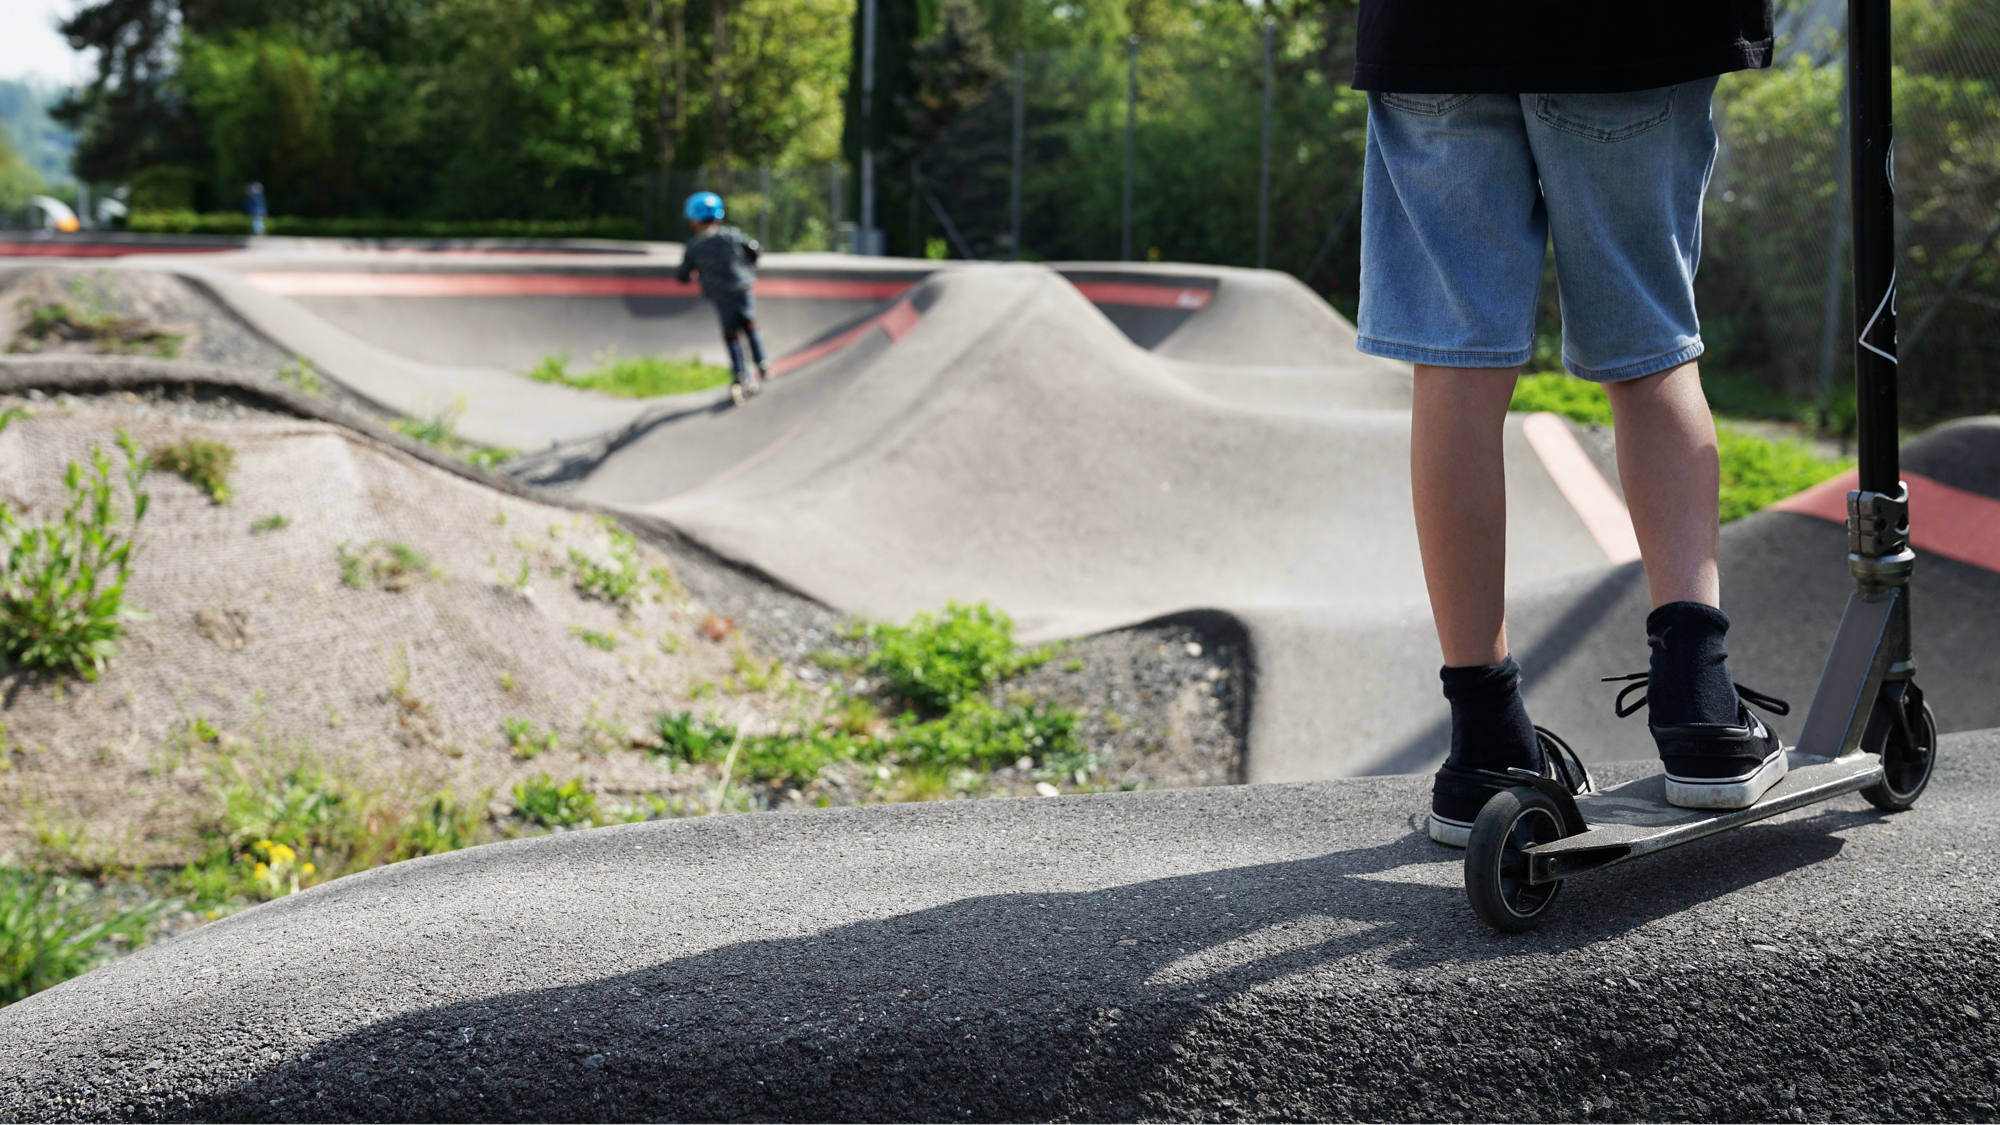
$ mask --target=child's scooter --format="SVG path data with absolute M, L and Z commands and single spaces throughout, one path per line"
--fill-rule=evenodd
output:
M 1720 813 L 1668 805 L 1661 774 L 1576 798 L 1556 779 L 1513 768 L 1520 784 L 1489 799 L 1471 830 L 1465 857 L 1466 886 L 1475 913 L 1497 929 L 1522 932 L 1544 918 L 1563 880 L 1857 790 L 1876 807 L 1895 812 L 1912 806 L 1931 778 L 1937 741 L 1936 723 L 1914 680 L 1909 604 L 1913 554 L 1909 545 L 1908 494 L 1899 475 L 1895 314 L 1894 173 L 1891 140 L 1890 0 L 1850 0 L 1848 98 L 1851 166 L 1859 487 L 1848 495 L 1848 565 L 1856 582 L 1784 778 L 1752 807 Z

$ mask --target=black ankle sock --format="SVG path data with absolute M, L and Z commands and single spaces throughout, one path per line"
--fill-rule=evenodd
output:
M 1498 665 L 1441 668 L 1443 690 L 1452 710 L 1452 734 L 1449 760 L 1453 765 L 1499 770 L 1511 765 L 1535 768 L 1540 764 L 1537 740 L 1520 692 L 1521 670 L 1510 655 Z
M 1647 690 L 1651 722 L 1659 726 L 1695 723 L 1734 724 L 1739 720 L 1738 700 L 1728 662 L 1725 637 L 1730 621 L 1721 609 L 1696 602 L 1683 601 L 1662 605 L 1649 614 L 1646 624 L 1651 653 Z

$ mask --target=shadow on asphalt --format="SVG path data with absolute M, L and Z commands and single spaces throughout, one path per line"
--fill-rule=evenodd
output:
M 1448 993 L 1470 972 L 1538 983 L 1554 971 L 1547 959 L 1661 921 L 1696 905 L 1833 858 L 1844 845 L 1833 833 L 1880 819 L 1875 813 L 1841 811 L 1747 828 L 1571 884 L 1546 928 L 1525 937 L 1496 937 L 1473 920 L 1457 881 L 1460 859 L 1415 834 L 1375 847 L 1298 861 L 1219 870 L 1085 892 L 995 894 L 783 939 L 746 941 L 604 979 L 429 1008 L 372 1024 L 281 1064 L 244 1085 L 180 1107 L 189 1118 L 928 1119 L 1145 1116 L 1150 1094 L 1202 1085 L 1193 1062 L 1216 1064 L 1213 1021 L 1223 1007 L 1325 1023 L 1329 1005 L 1402 991 Z M 1628 972 L 1650 971 L 1641 941 Z

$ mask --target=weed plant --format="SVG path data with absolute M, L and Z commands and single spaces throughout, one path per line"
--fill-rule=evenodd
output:
M 545 773 L 513 787 L 515 810 L 525 821 L 551 828 L 587 825 L 596 822 L 598 815 L 595 794 L 585 790 L 581 777 L 558 784 Z
M 500 447 L 484 446 L 462 440 L 457 436 L 456 427 L 464 409 L 462 405 L 455 404 L 424 418 L 409 416 L 398 418 L 391 422 L 391 428 L 396 432 L 482 469 L 491 470 L 515 456 L 516 451 Z
M 336 551 L 343 585 L 362 590 L 370 586 L 393 591 L 402 591 L 422 578 L 435 573 L 427 556 L 409 545 L 399 542 L 376 540 L 352 549 L 346 542 L 337 545 Z
M 285 529 L 294 521 L 281 513 L 274 513 L 255 520 L 250 526 L 250 531 L 254 534 L 258 534 Z
M 637 599 L 642 583 L 636 538 L 630 533 L 608 519 L 602 522 L 609 541 L 610 563 L 601 563 L 574 546 L 568 549 L 573 586 L 580 595 L 612 603 L 623 609 L 629 609 Z
M 554 749 L 559 742 L 556 730 L 550 729 L 537 734 L 533 723 L 525 719 L 509 717 L 502 720 L 502 728 L 510 751 L 514 757 L 527 760 Z
M 140 485 L 149 463 L 122 429 L 116 442 L 125 460 L 125 484 L 130 506 L 124 519 L 114 503 L 111 459 L 100 446 L 92 449 L 88 468 L 71 461 L 63 476 L 67 499 L 61 512 L 47 523 L 26 524 L 12 507 L 0 501 L 0 635 L 0 664 L 35 673 L 54 675 L 75 674 L 94 681 L 114 654 L 126 624 L 139 613 L 124 602 L 136 546 L 134 536 L 148 508 L 149 496 Z M 26 415 L 21 410 L 0 411 L 0 429 Z
M 305 358 L 296 357 L 278 369 L 275 376 L 280 383 L 291 387 L 305 394 L 316 397 L 324 394 L 326 389 L 324 382 L 311 362 Z
M 986 604 L 962 605 L 952 602 L 939 614 L 919 612 L 907 626 L 876 625 L 865 629 L 865 636 L 877 645 L 866 666 L 883 676 L 892 689 L 910 703 L 932 712 L 943 712 L 993 683 L 1039 666 L 1054 655 L 1051 649 L 1019 650 L 1014 641 L 1014 623 L 1007 614 Z
M 177 474 L 208 495 L 212 503 L 220 505 L 228 502 L 232 495 L 229 480 L 235 468 L 236 450 L 226 443 L 210 439 L 186 438 L 179 442 L 157 447 L 151 453 L 152 467 L 157 470 Z
M 530 378 L 618 397 L 641 398 L 690 393 L 724 385 L 732 379 L 728 369 L 703 362 L 698 358 L 672 359 L 661 357 L 624 357 L 609 353 L 600 356 L 598 368 L 587 372 L 571 372 L 568 352 L 543 357 L 528 373 Z
M 614 651 L 616 647 L 616 637 L 609 633 L 592 630 L 580 625 L 571 624 L 570 632 L 585 644 L 604 652 Z
M 176 904 L 171 900 L 158 900 L 135 906 L 119 906 L 91 893 L 87 884 L 42 873 L 0 867 L 0 1007 L 88 971 L 97 964 L 142 943 L 156 918 Z

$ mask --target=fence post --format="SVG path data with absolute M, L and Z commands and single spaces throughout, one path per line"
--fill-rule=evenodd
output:
M 1127 109 L 1125 132 L 1124 174 L 1122 206 L 1121 247 L 1121 261 L 1131 261 L 1133 257 L 1133 220 L 1134 198 L 1136 98 L 1137 68 L 1139 36 L 1131 35 L 1127 43 L 1128 64 Z
M 875 173 L 873 144 L 877 127 L 874 100 L 874 67 L 876 48 L 877 0 L 862 0 L 864 22 L 862 103 L 864 118 L 863 141 L 861 147 L 859 230 L 856 249 L 860 254 L 877 254 L 880 250 L 873 244 L 875 225 Z
M 1016 50 L 1014 62 L 1014 84 L 1011 186 L 1010 187 L 1010 260 L 1019 260 L 1021 251 L 1022 225 L 1022 184 L 1024 153 L 1024 52 Z
M 770 226 L 769 219 L 772 206 L 771 191 L 771 166 L 767 163 L 760 165 L 759 182 L 761 204 L 759 219 L 759 242 L 767 247 L 770 243 Z
M 1274 21 L 1267 19 L 1263 25 L 1263 93 L 1258 200 L 1257 266 L 1265 269 L 1268 265 L 1270 214 L 1270 188 L 1274 75 L 1273 54 L 1273 39 Z
M 1844 270 L 1847 264 L 1846 257 L 1849 182 L 1847 172 L 1839 156 L 1847 150 L 1848 123 L 1845 96 L 1840 101 L 1840 118 L 1832 162 L 1835 166 L 1836 192 L 1830 215 L 1822 295 L 1822 328 L 1819 351 L 1818 402 L 1823 426 L 1827 423 L 1838 354 Z M 1843 65 L 1840 72 L 1845 75 L 1847 69 Z
M 829 250 L 840 251 L 840 216 L 843 210 L 842 187 L 842 165 L 838 160 L 829 165 L 829 201 L 830 207 L 828 221 Z

